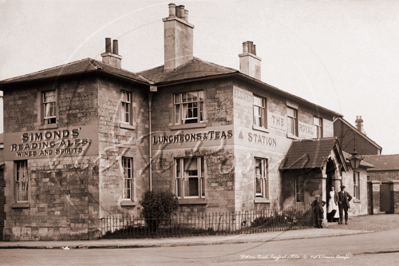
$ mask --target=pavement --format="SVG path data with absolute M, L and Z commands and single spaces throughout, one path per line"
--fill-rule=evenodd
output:
M 106 248 L 134 248 L 157 247 L 196 246 L 197 245 L 213 245 L 243 243 L 252 243 L 272 241 L 290 240 L 312 238 L 343 236 L 368 233 L 386 231 L 399 229 L 399 214 L 381 214 L 377 215 L 362 215 L 349 217 L 349 225 L 339 225 L 336 223 L 328 223 L 328 228 L 320 229 L 316 228 L 282 231 L 260 233 L 232 235 L 204 236 L 165 238 L 133 239 L 111 239 L 89 240 L 63 241 L 20 241 L 16 242 L 0 241 L 0 249 L 83 249 Z
M 309 229 L 294 230 L 249 234 L 210 236 L 198 236 L 192 237 L 170 238 L 144 239 L 112 239 L 90 240 L 62 241 L 24 241 L 12 242 L 0 241 L 0 249 L 83 249 L 106 248 L 135 248 L 158 247 L 169 247 L 184 246 L 207 245 L 231 244 L 240 243 L 252 243 L 272 241 L 291 240 L 298 239 L 327 237 L 342 236 L 366 233 L 370 233 L 373 231 L 359 230 L 337 229 L 326 229 L 311 228 Z

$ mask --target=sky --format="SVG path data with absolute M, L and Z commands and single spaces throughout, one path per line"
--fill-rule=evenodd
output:
M 182 1 L 173 3 L 184 6 L 189 12 L 189 22 L 194 25 L 194 57 L 239 70 L 239 56 L 244 41 L 253 41 L 256 46 L 257 55 L 262 59 L 262 81 L 341 114 L 354 126 L 357 115 L 362 117 L 366 134 L 383 148 L 382 154 L 399 154 L 399 124 L 392 120 L 399 109 L 398 97 L 399 73 L 399 1 L 319 0 L 241 1 L 237 0 L 221 1 Z M 101 61 L 101 54 L 105 49 L 105 37 L 119 40 L 119 54 L 123 56 L 121 68 L 135 72 L 163 65 L 163 18 L 168 16 L 168 4 L 172 1 L 98 0 L 65 1 L 61 0 L 0 0 L 0 80 L 38 71 L 89 57 Z M 4 131 L 2 122 L 0 132 Z M 0 109 L 2 113 L 2 99 Z

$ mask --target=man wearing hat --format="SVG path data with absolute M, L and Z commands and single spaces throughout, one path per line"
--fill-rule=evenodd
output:
M 314 226 L 319 228 L 323 228 L 322 223 L 324 210 L 323 209 L 325 202 L 320 200 L 320 195 L 315 195 L 315 199 L 311 204 L 313 210 L 313 214 Z
M 347 226 L 348 222 L 348 210 L 350 207 L 349 202 L 351 201 L 352 197 L 348 192 L 344 191 L 345 190 L 345 186 L 343 185 L 341 186 L 341 190 L 338 194 L 338 201 L 339 213 L 340 221 L 339 219 L 339 224 L 342 224 L 343 216 L 343 211 L 345 211 L 345 223 Z

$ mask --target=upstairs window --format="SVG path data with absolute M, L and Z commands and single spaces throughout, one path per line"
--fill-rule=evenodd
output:
M 28 201 L 29 181 L 27 167 L 27 162 L 28 161 L 25 160 L 21 161 L 15 161 L 14 166 L 14 172 L 15 180 L 16 188 L 15 186 L 17 202 L 26 202 Z
M 132 96 L 131 92 L 123 91 L 121 91 L 121 107 L 120 122 L 124 123 L 131 124 L 132 118 Z
M 323 136 L 323 130 L 322 123 L 322 119 L 317 117 L 314 117 L 315 134 L 315 138 L 322 138 Z
M 287 107 L 287 114 L 288 130 L 288 134 L 295 136 L 298 136 L 298 124 L 297 109 L 291 108 L 292 107 Z
M 45 91 L 42 93 L 43 113 L 44 124 L 54 124 L 57 122 L 56 113 L 56 93 L 55 89 L 50 91 Z
M 266 103 L 266 99 L 261 97 L 255 96 L 254 97 L 254 125 L 255 125 L 259 127 L 267 128 L 267 122 Z
M 255 158 L 255 197 L 258 198 L 268 198 L 268 177 L 267 179 L 268 168 L 267 159 L 257 158 Z
M 189 158 L 183 158 L 175 159 L 175 193 L 177 197 L 190 198 L 205 198 L 205 190 L 204 161 L 204 157 L 193 157 Z
M 123 157 L 122 158 L 123 178 L 123 199 L 133 200 L 133 158 Z
M 175 124 L 184 124 L 199 123 L 204 121 L 204 95 L 203 91 L 195 91 L 193 92 L 189 92 L 177 94 L 174 94 L 174 120 Z

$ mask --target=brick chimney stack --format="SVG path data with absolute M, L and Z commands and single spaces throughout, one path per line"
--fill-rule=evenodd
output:
M 261 58 L 256 56 L 256 45 L 254 45 L 252 41 L 248 41 L 243 43 L 243 53 L 239 54 L 240 62 L 240 70 L 241 72 L 257 79 L 261 80 Z
M 193 58 L 193 32 L 194 26 L 188 22 L 188 12 L 183 5 L 176 6 L 175 4 L 171 3 L 169 5 L 169 15 L 167 18 L 163 18 L 164 26 L 164 71 L 172 71 L 179 66 L 185 63 Z
M 112 51 L 111 43 L 111 38 L 106 38 L 105 41 L 105 52 L 101 54 L 102 58 L 102 62 L 104 63 L 120 69 L 121 69 L 121 64 L 122 56 L 118 55 L 118 40 L 113 40 L 113 50 Z
M 356 116 L 356 122 L 355 120 L 357 130 L 363 133 L 364 134 L 366 134 L 363 127 L 363 120 L 361 116 Z

